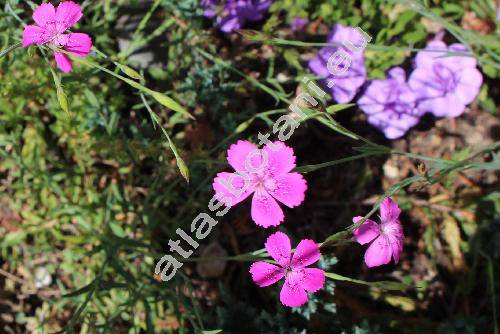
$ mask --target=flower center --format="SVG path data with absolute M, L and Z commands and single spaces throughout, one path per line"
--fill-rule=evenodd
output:
M 256 182 L 257 187 L 261 189 L 263 189 L 267 191 L 273 191 L 277 188 L 275 180 L 267 176 L 258 176 Z
M 285 276 L 287 281 L 290 286 L 294 286 L 298 285 L 302 283 L 304 278 L 304 269 L 295 268 L 295 269 L 290 266 L 289 266 L 285 268 Z
M 457 81 L 455 76 L 453 72 L 448 68 L 439 63 L 434 65 L 433 69 L 437 77 L 437 80 L 444 95 L 445 94 L 454 91 L 457 85 Z

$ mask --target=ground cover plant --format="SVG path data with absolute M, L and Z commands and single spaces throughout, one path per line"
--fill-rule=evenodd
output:
M 498 79 L 500 46 L 497 31 L 499 4 L 489 0 L 254 0 L 52 1 L 0 0 L 0 332 L 5 333 L 498 333 L 500 233 L 498 182 Z

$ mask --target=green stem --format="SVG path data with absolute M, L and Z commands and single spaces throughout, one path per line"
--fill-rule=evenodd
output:
M 20 47 L 23 44 L 20 42 L 15 44 L 14 44 L 8 47 L 0 52 L 0 58 L 4 57 L 6 55 L 12 51 Z
M 415 286 L 407 284 L 401 282 L 389 281 L 378 281 L 372 282 L 356 279 L 355 279 L 334 273 L 328 273 L 328 272 L 324 275 L 332 280 L 348 282 L 380 289 L 386 290 L 403 291 L 407 290 L 411 288 L 419 289 L 422 287 L 415 285 Z

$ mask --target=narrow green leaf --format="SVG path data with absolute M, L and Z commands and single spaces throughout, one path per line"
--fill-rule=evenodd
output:
M 0 52 L 0 59 L 9 53 L 22 45 L 22 43 L 19 43 L 12 45 L 1 51 Z
M 122 238 L 126 236 L 126 234 L 122 227 L 116 222 L 114 221 L 109 223 L 109 226 L 112 232 L 117 236 Z
M 65 93 L 62 86 L 61 81 L 58 74 L 51 68 L 50 68 L 56 88 L 56 93 L 59 104 L 62 110 L 69 114 L 69 110 L 68 101 Z
M 83 287 L 76 290 L 67 294 L 62 295 L 61 297 L 66 298 L 74 297 L 88 292 L 92 289 L 95 283 L 96 279 L 95 278 L 92 282 L 87 285 L 83 286 Z
M 166 131 L 161 125 L 160 127 L 163 133 L 167 139 L 170 147 L 175 156 L 177 163 L 179 169 L 181 174 L 186 180 L 189 184 L 189 170 L 187 166 L 184 161 L 179 154 L 174 144 L 170 138 L 170 137 Z
M 150 95 L 161 104 L 166 107 L 170 109 L 183 114 L 186 115 L 192 119 L 194 119 L 194 117 L 178 103 L 176 101 L 162 93 L 154 91 L 153 90 L 150 94 Z
M 56 333 L 60 333 L 71 332 L 83 312 L 93 296 L 100 282 L 101 282 L 104 271 L 107 265 L 106 260 L 101 267 L 97 276 L 92 282 L 89 287 L 88 293 L 84 301 L 73 314 L 70 320 L 67 324 L 62 331 Z
M 360 159 L 379 154 L 380 153 L 363 153 L 361 154 L 344 158 L 326 162 L 318 164 L 312 165 L 308 165 L 304 166 L 296 167 L 294 171 L 301 173 L 307 173 L 315 171 L 322 168 L 331 167 L 340 164 Z
M 337 112 L 342 110 L 347 109 L 355 105 L 356 104 L 351 103 L 349 104 L 338 104 L 327 107 L 326 110 L 329 114 L 333 114 Z
M 112 258 L 109 263 L 110 266 L 114 269 L 115 269 L 116 273 L 123 277 L 130 285 L 137 285 L 137 283 L 133 275 L 124 269 L 122 265 Z
M 155 329 L 152 313 L 151 308 L 146 298 L 144 298 L 143 301 L 146 317 L 146 330 L 147 334 L 154 334 L 155 332 L 154 327 Z
M 236 127 L 235 132 L 236 133 L 240 133 L 246 130 L 250 125 L 253 121 L 254 119 L 252 116 L 252 118 L 244 122 L 243 122 Z
M 126 65 L 118 64 L 120 63 L 115 63 L 123 73 L 132 78 L 138 80 L 144 80 L 143 76 L 135 70 L 132 68 Z
M 73 61 L 82 63 L 90 67 L 98 69 L 123 81 L 142 92 L 150 95 L 161 104 L 168 108 L 185 115 L 194 120 L 194 117 L 178 103 L 176 101 L 160 92 L 154 91 L 133 80 L 118 74 L 104 67 L 89 59 L 76 57 L 65 50 L 58 48 L 53 48 L 53 49 L 69 56 Z M 119 66 L 125 66 L 124 64 Z
M 159 126 L 162 132 L 166 138 L 173 153 L 176 159 L 177 165 L 181 174 L 184 178 L 189 184 L 189 170 L 187 166 L 182 158 L 178 152 L 176 147 L 165 129 L 160 123 L 157 115 L 154 113 L 144 95 L 145 94 L 140 94 L 142 100 L 146 108 L 149 113 L 151 118 L 154 123 Z
M 57 88 L 57 98 L 60 106 L 62 110 L 69 114 L 69 110 L 67 98 L 65 93 L 62 87 L 60 86 L 58 87 Z
M 362 280 L 355 279 L 334 273 L 325 273 L 325 276 L 331 279 L 339 281 L 343 281 L 379 288 L 384 290 L 388 290 L 403 291 L 413 287 L 420 288 L 419 286 L 414 286 L 404 283 L 400 282 L 388 281 L 382 281 L 370 282 Z

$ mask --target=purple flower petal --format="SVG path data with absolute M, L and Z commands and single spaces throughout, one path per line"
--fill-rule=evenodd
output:
M 355 28 L 347 27 L 337 24 L 329 34 L 327 41 L 330 43 L 338 43 L 340 46 L 332 46 L 324 47 L 319 50 L 318 56 L 309 61 L 309 69 L 318 76 L 323 79 L 323 84 L 328 87 L 334 100 L 339 103 L 347 103 L 351 101 L 366 80 L 366 72 L 363 53 L 353 51 L 346 47 L 341 45 L 342 43 L 349 42 L 358 47 L 364 45 L 364 40 L 362 35 Z
M 373 80 L 358 101 L 358 106 L 364 113 L 368 115 L 368 122 L 382 131 L 388 139 L 393 139 L 398 138 L 402 136 L 413 126 L 418 123 L 421 112 L 416 107 L 416 98 L 413 92 L 405 81 L 405 74 L 402 68 L 396 67 L 389 70 L 387 80 Z
M 446 53 L 457 52 L 471 54 L 464 45 L 456 43 L 448 47 L 441 41 L 431 41 L 423 51 L 418 52 L 415 61 L 415 69 L 410 76 L 408 82 L 415 94 L 418 104 L 418 108 L 422 113 L 429 112 L 433 113 L 436 117 L 457 117 L 463 113 L 467 104 L 471 103 L 478 95 L 483 81 L 481 73 L 476 68 L 477 62 L 472 56 L 464 55 L 449 55 Z M 436 50 L 443 50 L 443 52 L 432 52 Z

